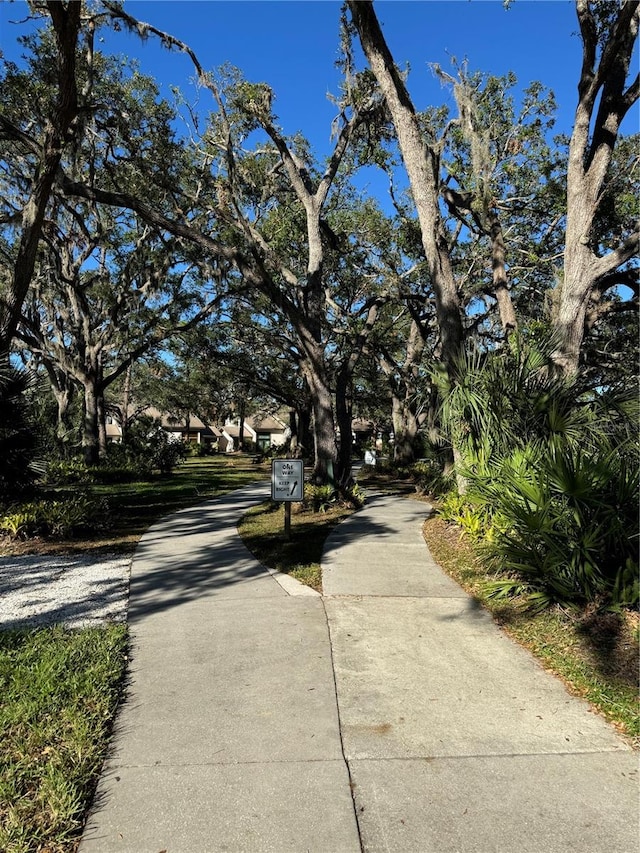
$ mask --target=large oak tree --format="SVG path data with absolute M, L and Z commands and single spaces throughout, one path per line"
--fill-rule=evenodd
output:
M 578 85 L 578 101 L 569 148 L 567 172 L 567 198 L 564 272 L 556 305 L 554 324 L 558 338 L 555 360 L 562 372 L 573 373 L 578 369 L 590 300 L 609 289 L 630 281 L 626 265 L 637 253 L 640 236 L 640 221 L 619 234 L 617 245 L 602 245 L 602 234 L 597 231 L 598 214 L 605 198 L 605 187 L 623 120 L 640 95 L 640 79 L 638 74 L 632 82 L 628 80 L 633 52 L 637 39 L 640 16 L 638 0 L 623 0 L 619 4 L 595 3 L 590 0 L 577 0 L 576 9 L 582 43 L 582 63 Z

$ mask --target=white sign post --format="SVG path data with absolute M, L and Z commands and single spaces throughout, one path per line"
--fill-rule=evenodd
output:
M 290 537 L 291 503 L 295 501 L 302 501 L 304 492 L 304 465 L 302 460 L 286 459 L 274 459 L 272 462 L 271 495 L 272 500 L 284 502 L 285 524 L 285 534 L 288 540 Z

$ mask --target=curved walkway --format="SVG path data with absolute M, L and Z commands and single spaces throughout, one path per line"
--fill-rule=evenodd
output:
M 250 506 L 268 497 L 264 482 L 170 516 L 149 529 L 141 541 L 132 564 L 129 618 L 132 640 L 129 689 L 118 718 L 112 753 L 104 768 L 95 803 L 80 848 L 81 853 L 241 853 L 344 853 L 373 852 L 460 853 L 634 853 L 638 850 L 637 789 L 638 758 L 606 723 L 498 631 L 490 618 L 432 562 L 420 533 L 426 505 L 386 496 L 371 496 L 364 509 L 339 526 L 325 544 L 323 597 L 264 568 L 246 550 L 236 532 L 236 521 Z

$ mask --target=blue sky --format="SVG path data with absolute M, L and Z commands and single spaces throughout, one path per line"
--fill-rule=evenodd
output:
M 451 59 L 468 60 L 469 69 L 501 75 L 513 70 L 518 79 L 518 92 L 537 79 L 554 92 L 559 107 L 554 132 L 570 133 L 577 99 L 577 84 L 581 62 L 581 48 L 573 0 L 515 0 L 506 11 L 501 0 L 377 0 L 375 7 L 393 56 L 401 67 L 410 64 L 409 89 L 418 110 L 447 103 L 453 107 L 451 94 L 436 78 L 429 64 L 438 63 L 446 70 L 452 70 Z M 301 130 L 321 158 L 331 151 L 330 129 L 336 110 L 327 98 L 327 92 L 338 92 L 340 77 L 334 63 L 338 55 L 340 3 L 335 0 L 126 0 L 127 11 L 190 44 L 206 69 L 214 69 L 227 62 L 239 67 L 249 81 L 269 83 L 275 94 L 274 108 L 286 136 Z M 103 30 L 101 48 L 107 52 L 127 54 L 138 59 L 142 71 L 157 78 L 163 94 L 170 98 L 170 86 L 178 86 L 190 99 L 197 94 L 188 81 L 193 78 L 193 68 L 188 57 L 162 48 L 155 38 L 142 43 L 136 35 Z M 9 59 L 20 56 L 16 38 L 29 24 L 9 24 L 26 16 L 26 4 L 20 0 L 0 2 L 0 48 Z M 629 133 L 638 130 L 638 108 L 627 119 L 622 131 Z M 208 109 L 211 102 L 208 92 L 199 92 L 201 108 Z
M 337 92 L 339 76 L 334 64 L 337 56 L 340 3 L 331 0 L 184 0 L 129 0 L 125 8 L 132 14 L 167 31 L 190 44 L 205 67 L 214 68 L 227 61 L 239 67 L 248 79 L 270 83 L 276 95 L 275 108 L 286 134 L 302 130 L 320 154 L 329 151 L 330 125 L 336 111 L 325 96 L 328 91 Z M 522 87 L 537 79 L 555 92 L 559 107 L 558 130 L 569 131 L 575 107 L 577 81 L 581 59 L 574 5 L 570 0 L 516 0 L 507 11 L 499 0 L 379 0 L 375 6 L 388 42 L 399 65 L 410 64 L 409 88 L 418 109 L 440 104 L 451 98 L 434 77 L 428 64 L 437 62 L 449 71 L 452 57 L 469 59 L 469 69 L 501 74 L 514 70 Z M 159 78 L 167 95 L 171 84 L 188 91 L 191 66 L 185 57 L 167 52 L 151 40 L 144 44 L 128 34 L 103 33 L 102 48 L 109 52 L 125 52 L 140 59 L 141 69 Z M 16 36 L 26 28 L 8 23 L 24 16 L 23 2 L 1 3 L 0 8 L 0 46 L 7 57 L 16 57 Z
M 302 130 L 320 154 L 329 151 L 330 126 L 336 111 L 325 95 L 338 90 L 339 73 L 335 67 L 338 50 L 340 3 L 333 0 L 192 0 L 156 2 L 152 0 L 131 0 L 125 4 L 128 11 L 184 40 L 195 50 L 204 66 L 213 69 L 227 60 L 241 69 L 249 80 L 269 83 L 276 95 L 275 108 L 286 134 Z M 437 62 L 450 71 L 452 57 L 469 59 L 469 69 L 501 74 L 514 70 L 522 87 L 537 79 L 556 92 L 561 122 L 558 129 L 569 131 L 575 107 L 581 56 L 574 5 L 570 0 L 518 0 L 506 11 L 499 0 L 383 0 L 375 6 L 391 49 L 399 65 L 410 64 L 409 86 L 418 110 L 451 98 L 435 78 L 429 63 Z M 141 65 L 166 83 L 184 86 L 192 70 L 188 60 L 149 42 L 143 45 L 131 38 L 106 33 L 104 48 L 119 50 L 124 40 Z

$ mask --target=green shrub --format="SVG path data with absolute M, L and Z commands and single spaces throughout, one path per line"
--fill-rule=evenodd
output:
M 343 506 L 349 506 L 353 508 L 359 508 L 365 504 L 365 492 L 356 482 L 346 486 L 341 486 L 338 491 L 333 486 L 327 485 L 318 485 L 311 483 L 305 483 L 303 505 L 315 512 L 324 513 L 339 504 Z
M 335 489 L 329 485 L 317 485 L 310 483 L 305 483 L 304 488 L 304 504 L 311 507 L 314 512 L 326 512 L 335 501 L 336 497 Z
M 24 494 L 31 489 L 36 475 L 41 475 L 41 464 L 37 460 L 38 452 L 32 402 L 29 395 L 34 389 L 35 379 L 25 371 L 11 367 L 0 369 L 0 500 L 14 498 L 16 494 Z M 7 354 L 0 353 L 0 362 Z
M 187 457 L 187 448 L 182 441 L 173 440 L 154 418 L 141 417 L 129 427 L 125 444 L 115 444 L 108 446 L 107 469 L 111 469 L 113 474 L 102 474 L 102 482 L 124 482 L 140 479 L 149 479 L 154 471 L 158 470 L 163 474 L 170 474 L 177 465 Z M 117 476 L 122 476 L 123 480 L 118 480 Z
M 410 469 L 410 474 L 415 486 L 417 492 L 422 495 L 440 495 L 445 494 L 452 488 L 453 474 L 445 474 L 440 460 L 434 459 L 421 460 L 413 464 Z
M 108 524 L 109 508 L 105 500 L 83 495 L 57 500 L 39 500 L 10 508 L 0 518 L 0 530 L 14 538 L 29 538 L 36 535 L 49 536 L 56 538 L 65 538 L 89 528 L 104 527 Z
M 69 499 L 43 502 L 43 520 L 47 534 L 55 538 L 64 538 L 88 528 L 102 527 L 107 524 L 108 512 L 108 503 L 103 499 L 98 499 L 83 495 L 79 495 Z
M 493 566 L 509 574 L 491 585 L 494 596 L 526 594 L 533 606 L 541 608 L 552 602 L 581 605 L 590 602 L 609 607 L 638 605 L 637 559 L 638 539 L 638 400 L 628 390 L 591 388 L 581 376 L 561 377 L 554 368 L 552 341 L 539 346 L 521 335 L 514 335 L 501 351 L 467 353 L 458 363 L 456 383 L 439 381 L 443 400 L 441 420 L 459 458 L 457 472 L 467 495 L 443 502 L 444 514 L 462 526 L 477 541 L 485 541 L 484 550 Z
M 356 483 L 353 483 L 340 489 L 340 497 L 344 504 L 357 509 L 363 506 L 365 502 L 365 492 L 363 488 Z
M 81 458 L 74 458 L 68 460 L 58 459 L 49 461 L 46 472 L 45 481 L 47 485 L 55 486 L 74 485 L 87 485 L 93 481 L 93 476 L 91 470 Z
M 37 522 L 38 516 L 35 504 L 26 504 L 19 508 L 8 510 L 6 514 L 0 516 L 0 531 L 15 539 L 21 538 L 25 538 L 37 529 Z
M 107 444 L 106 451 L 106 457 L 103 464 L 110 467 L 120 467 L 125 466 L 130 463 L 133 453 L 129 450 L 128 446 L 120 442 L 112 442 Z
M 154 443 L 150 449 L 149 462 L 152 468 L 160 470 L 161 474 L 166 475 L 170 474 L 186 457 L 186 449 L 184 444 L 180 441 L 171 440 L 165 431 L 161 429 L 156 432 L 154 439 Z
M 378 455 L 376 459 L 375 471 L 382 474 L 396 474 L 396 467 L 391 457 Z
M 103 464 L 92 470 L 94 482 L 102 484 L 112 484 L 136 482 L 150 479 L 152 473 L 150 468 L 134 462 L 119 465 Z
M 142 459 L 128 456 L 124 448 L 118 445 L 111 445 L 107 452 L 107 459 L 94 467 L 87 466 L 84 460 L 77 458 L 66 460 L 53 460 L 47 465 L 46 484 L 55 487 L 73 485 L 86 486 L 93 483 L 108 484 L 132 482 L 149 479 L 152 473 L 151 459 L 144 463 Z
M 602 606 L 638 606 L 638 523 L 639 473 L 632 454 L 611 450 L 605 445 L 593 451 L 571 446 L 558 447 L 550 444 L 544 452 L 514 454 L 491 478 L 478 479 L 472 483 L 472 492 L 496 508 L 503 522 L 484 549 L 494 565 L 511 572 L 513 577 L 493 583 L 493 596 L 527 593 L 533 606 L 541 608 L 552 602 L 581 604 L 594 601 Z
M 474 543 L 479 543 L 487 541 L 493 541 L 496 522 L 492 506 L 475 494 L 460 495 L 454 491 L 450 491 L 439 502 L 437 512 L 443 519 L 459 526 Z
M 197 458 L 201 458 L 209 454 L 209 448 L 205 445 L 194 442 L 190 442 L 185 445 L 185 454 L 190 457 Z

